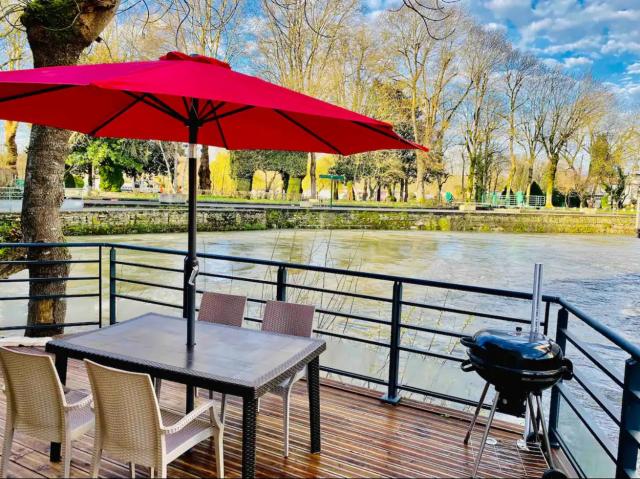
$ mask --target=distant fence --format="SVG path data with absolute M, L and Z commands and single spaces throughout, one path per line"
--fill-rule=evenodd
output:
M 544 207 L 547 198 L 543 195 L 531 195 L 527 196 L 524 192 L 518 192 L 508 195 L 496 192 L 489 192 L 483 194 L 481 203 L 487 204 L 496 207 L 503 207 L 522 208 L 531 207 L 535 208 Z

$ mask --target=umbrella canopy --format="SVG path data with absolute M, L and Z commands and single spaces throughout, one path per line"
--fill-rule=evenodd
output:
M 228 64 L 209 57 L 172 52 L 155 61 L 52 67 L 0 73 L 0 118 L 73 130 L 94 136 L 189 142 L 189 223 L 188 255 L 185 261 L 184 294 L 184 315 L 187 319 L 187 345 L 192 348 L 195 343 L 195 281 L 198 271 L 196 252 L 196 171 L 195 144 L 218 146 L 232 150 L 245 149 L 260 149 L 331 153 L 344 155 L 382 149 L 426 149 L 397 135 L 390 124 L 376 120 L 250 76 L 233 71 Z
M 330 153 L 347 155 L 370 150 L 420 148 L 395 134 L 390 125 L 230 69 L 229 65 L 211 58 L 171 52 L 157 61 L 41 68 L 0 73 L 0 117 L 19 121 L 58 127 L 101 137 L 117 137 L 187 142 L 223 147 L 229 149 L 264 149 Z M 192 123 L 197 125 L 197 138 L 190 137 L 189 127 Z

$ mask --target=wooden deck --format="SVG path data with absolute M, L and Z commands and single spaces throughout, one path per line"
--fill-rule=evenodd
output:
M 270 394 L 263 400 L 258 422 L 257 458 L 257 477 L 469 477 L 481 431 L 477 426 L 469 447 L 461 443 L 469 420 L 468 415 L 408 401 L 398 406 L 385 405 L 377 399 L 377 393 L 352 387 L 340 387 L 335 383 L 324 380 L 321 392 L 323 447 L 321 455 L 311 455 L 308 451 L 309 443 L 306 386 L 303 382 L 296 385 L 291 409 L 291 450 L 289 459 L 282 458 L 281 401 Z M 502 422 L 490 434 L 498 443 L 486 447 L 479 475 L 486 477 L 540 477 L 547 465 L 540 451 L 522 452 L 515 445 L 518 434 Z M 21 434 L 15 434 L 9 477 L 58 477 L 61 472 L 60 464 L 49 462 L 47 443 L 31 439 Z M 205 441 L 170 465 L 169 477 L 211 477 L 215 475 L 212 443 Z M 241 411 L 239 402 L 233 401 L 229 404 L 224 443 L 226 476 L 240 477 L 241 437 Z M 73 445 L 72 477 L 88 477 L 93 440 L 91 436 L 87 435 Z M 183 409 L 184 387 L 164 381 L 161 404 L 175 409 Z M 68 385 L 73 388 L 90 388 L 81 362 L 70 360 L 68 374 Z M 100 472 L 101 477 L 129 477 L 128 467 L 107 457 L 103 459 Z M 5 398 L 0 394 L 0 431 L 4 432 Z M 138 467 L 138 477 L 148 477 L 148 470 Z

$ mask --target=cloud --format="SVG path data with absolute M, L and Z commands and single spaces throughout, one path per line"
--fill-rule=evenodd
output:
M 506 25 L 500 23 L 494 22 L 490 22 L 483 25 L 483 28 L 488 31 L 495 31 L 503 33 L 506 33 L 508 29 Z
M 626 69 L 626 72 L 631 75 L 640 75 L 640 62 L 635 62 L 635 63 L 628 65 Z
M 593 60 L 587 57 L 583 56 L 576 57 L 568 57 L 564 59 L 563 64 L 566 68 L 573 68 L 584 67 L 593 64 Z

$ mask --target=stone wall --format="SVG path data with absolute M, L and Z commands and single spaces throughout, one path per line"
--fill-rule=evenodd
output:
M 579 214 L 544 212 L 480 212 L 393 210 L 331 210 L 327 208 L 255 208 L 201 209 L 198 214 L 198 231 L 254 230 L 280 228 L 367 229 L 424 230 L 429 231 L 466 231 L 532 233 L 579 233 L 635 235 L 635 219 L 633 215 Z M 86 209 L 82 211 L 62 213 L 66 235 L 76 235 L 178 232 L 187 231 L 187 213 L 185 208 L 130 208 Z M 3 213 L 0 217 L 0 227 L 7 228 L 18 226 L 19 215 Z

